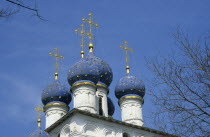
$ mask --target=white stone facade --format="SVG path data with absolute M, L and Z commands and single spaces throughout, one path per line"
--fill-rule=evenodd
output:
M 147 131 L 139 129 L 132 127 L 127 126 L 122 124 L 103 120 L 89 116 L 79 113 L 78 113 L 67 119 L 61 124 L 49 132 L 50 136 L 53 137 L 63 137 L 123 137 L 123 133 L 127 133 L 129 136 L 130 137 L 163 137 L 163 135 L 161 135 Z
M 97 89 L 96 93 L 97 99 L 97 104 L 99 104 L 98 100 L 99 102 L 99 97 L 103 98 L 102 99 L 102 104 L 103 116 L 109 117 L 108 116 L 108 110 L 107 97 L 108 89 L 100 86 L 98 86 Z M 97 105 L 97 114 L 99 114 L 99 105 Z
M 86 111 L 91 112 L 89 113 L 99 114 L 99 97 L 103 98 L 102 99 L 102 106 L 103 114 L 101 115 L 108 117 L 108 113 L 107 96 L 108 91 L 107 88 L 102 87 L 98 86 L 98 87 L 87 84 L 83 84 L 85 85 L 80 85 L 76 86 L 71 89 L 72 91 L 74 107 L 75 108 Z M 54 123 L 68 112 L 69 109 L 68 106 L 51 105 L 53 106 L 49 106 L 45 107 L 46 126 L 46 128 L 47 128 Z
M 125 98 L 121 101 L 119 101 L 120 106 L 121 110 L 121 113 L 122 121 L 132 124 L 136 125 L 143 126 L 144 122 L 143 123 L 142 108 L 143 99 L 135 98 Z
M 74 87 L 71 89 L 72 91 L 74 107 L 75 108 L 82 110 L 84 110 L 95 114 L 95 112 L 96 114 L 98 109 L 97 102 L 96 91 L 96 87 L 91 85 L 81 85 Z
M 47 128 L 57 121 L 58 120 L 65 115 L 66 115 L 69 110 L 69 107 L 68 106 L 60 105 L 49 105 L 51 106 L 46 106 L 45 109 L 45 114 L 46 122 L 46 126 L 45 124 L 46 128 Z
M 144 123 L 142 117 L 142 109 L 143 99 L 139 97 L 133 96 L 120 98 L 119 103 L 121 109 L 122 122 L 112 119 L 108 117 L 108 111 L 107 98 L 108 88 L 86 84 L 84 85 L 72 86 L 72 92 L 74 104 L 75 109 L 68 112 L 69 107 L 64 105 L 58 106 L 54 105 L 46 107 L 45 113 L 46 115 L 46 130 L 50 135 L 52 137 L 167 137 L 168 135 L 157 131 L 142 127 Z M 99 113 L 99 97 L 103 98 L 102 99 L 102 105 L 103 112 L 102 116 L 98 115 Z M 128 134 L 125 136 L 122 134 Z

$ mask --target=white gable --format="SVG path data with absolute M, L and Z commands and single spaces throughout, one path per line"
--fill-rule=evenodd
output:
M 77 114 L 72 115 L 69 117 L 64 121 L 58 125 L 56 125 L 58 126 L 49 132 L 49 133 L 51 136 L 52 137 L 58 137 L 59 133 L 60 135 L 60 137 L 123 137 L 123 133 L 128 133 L 130 137 L 163 137 L 163 135 L 153 133 L 145 130 L 139 129 L 133 127 L 127 126 L 123 124 L 117 123 L 102 119 L 93 117 L 91 116 L 80 113 L 75 113 Z

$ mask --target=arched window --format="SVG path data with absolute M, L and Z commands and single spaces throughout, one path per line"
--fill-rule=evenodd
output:
M 99 115 L 103 115 L 102 102 L 102 96 L 99 96 Z
M 128 133 L 123 133 L 123 137 L 130 137 Z

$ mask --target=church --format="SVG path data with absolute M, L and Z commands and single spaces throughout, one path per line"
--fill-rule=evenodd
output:
M 124 40 L 124 44 L 119 47 L 126 52 L 125 76 L 120 79 L 115 87 L 115 95 L 118 100 L 118 102 L 121 112 L 122 121 L 116 120 L 112 117 L 115 111 L 115 107 L 112 101 L 108 96 L 109 92 L 109 87 L 113 79 L 113 75 L 112 68 L 105 61 L 94 55 L 93 32 L 93 27 L 98 27 L 98 24 L 94 23 L 92 14 L 90 12 L 88 19 L 82 18 L 83 23 L 80 28 L 74 31 L 81 35 L 81 59 L 69 68 L 67 78 L 68 82 L 71 87 L 70 90 L 59 81 L 59 75 L 58 70 L 59 68 L 58 61 L 64 57 L 59 54 L 57 47 L 54 53 L 48 53 L 52 56 L 56 58 L 56 71 L 54 75 L 55 81 L 44 88 L 41 98 L 44 108 L 39 107 L 35 110 L 45 112 L 45 129 L 41 130 L 41 119 L 39 115 L 38 120 L 38 126 L 37 130 L 29 135 L 29 137 L 175 137 L 177 136 L 145 127 L 142 114 L 142 105 L 144 104 L 145 86 L 141 80 L 130 74 L 130 68 L 128 58 L 128 53 L 133 51 L 128 47 L 128 43 Z M 84 49 L 87 37 L 89 39 L 88 44 L 89 51 L 86 53 Z M 69 104 L 73 100 L 73 109 L 70 110 Z

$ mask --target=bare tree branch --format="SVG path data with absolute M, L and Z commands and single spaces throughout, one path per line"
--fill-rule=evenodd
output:
M 151 71 L 154 72 L 155 76 L 153 83 L 153 89 L 156 90 L 151 92 L 154 98 L 154 104 L 158 107 L 158 111 L 154 112 L 155 117 L 154 118 L 155 123 L 158 124 L 159 129 L 175 134 L 186 137 L 190 136 L 195 137 L 199 136 L 202 137 L 210 136 L 210 53 L 208 41 L 210 37 L 206 39 L 191 40 L 188 34 L 183 32 L 179 27 L 176 32 L 172 34 L 172 36 L 176 42 L 179 52 L 171 57 L 148 60 L 148 65 Z M 168 119 L 165 119 L 167 115 Z
M 12 0 L 4 0 L 7 2 L 11 4 L 11 5 L 15 5 L 18 9 L 18 10 L 11 8 L 4 9 L 0 9 L 0 17 L 9 17 L 19 12 L 19 9 L 22 8 L 33 12 L 35 14 L 32 14 L 42 20 L 46 21 L 39 13 L 39 11 L 36 7 L 36 3 L 34 8 L 33 8 L 29 6 L 26 6 L 23 2 L 19 0 L 14 0 L 16 1 Z
M 4 9 L 0 9 L 0 17 L 9 17 L 19 12 L 19 9 L 12 10 L 8 8 Z

